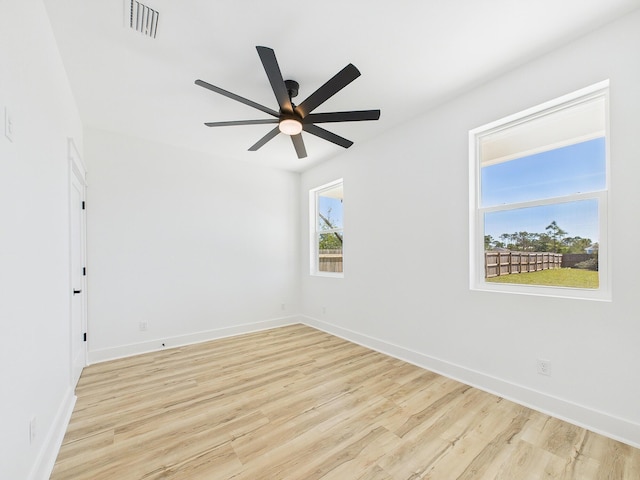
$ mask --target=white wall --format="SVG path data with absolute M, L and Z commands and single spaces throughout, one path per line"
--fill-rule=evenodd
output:
M 298 196 L 299 174 L 251 166 L 195 152 L 87 128 L 85 134 L 85 149 L 88 168 L 87 211 L 88 217 L 89 361 L 97 361 L 161 348 L 162 342 L 168 347 L 293 322 L 291 315 L 299 311 L 299 213 Z M 148 321 L 147 331 L 139 331 L 139 321 Z
M 0 2 L 0 382 L 0 479 L 48 478 L 48 470 L 52 465 L 74 400 L 70 374 L 69 323 L 70 292 L 69 267 L 69 166 L 67 156 L 67 137 L 73 137 L 80 148 L 82 132 L 80 121 L 44 8 L 40 0 Z M 8 106 L 13 118 L 14 132 L 13 143 L 4 136 L 4 106 Z M 29 421 L 36 416 L 36 438 L 32 445 L 29 439 Z
M 302 175 L 294 174 L 236 164 L 197 153 L 89 129 L 85 138 L 84 158 L 88 165 L 89 353 L 93 361 L 221 336 L 296 321 L 301 310 L 310 323 L 640 446 L 640 373 L 637 277 L 629 253 L 637 251 L 640 162 L 640 61 L 640 13 L 636 13 L 473 91 L 368 144 L 357 144 L 339 157 Z M 9 106 L 14 122 L 14 141 L 10 142 L 0 133 L 0 368 L 2 424 L 0 431 L 0 478 L 46 478 L 73 403 L 69 351 L 69 234 L 67 137 L 73 137 L 82 151 L 82 128 L 41 0 L 0 2 L 0 107 Z M 612 230 L 614 301 L 607 303 L 471 292 L 468 288 L 468 225 L 467 134 L 469 129 L 606 78 L 611 78 Z M 299 268 L 308 266 L 307 189 L 344 176 L 348 258 L 344 279 L 311 277 Z M 378 256 L 377 240 L 387 237 L 386 249 L 396 247 L 393 262 L 383 269 L 370 261 Z M 535 358 L 546 357 L 554 363 L 551 378 L 535 374 Z M 29 420 L 36 416 L 36 442 L 29 444 Z M 139 321 L 148 321 L 148 331 L 139 332 Z
M 343 176 L 346 251 L 344 279 L 302 276 L 302 309 L 308 323 L 392 354 L 640 446 L 640 335 L 638 267 L 633 260 L 638 249 L 640 190 L 640 77 L 640 12 L 635 13 L 478 88 L 367 144 L 357 144 L 338 158 L 303 174 L 300 194 L 302 223 L 308 224 L 308 189 Z M 613 302 L 598 302 L 469 291 L 468 283 L 468 130 L 608 78 L 611 78 L 611 235 L 613 255 Z M 536 374 L 536 357 L 552 360 L 552 377 Z M 308 228 L 303 227 L 301 261 L 308 266 Z M 393 252 L 385 266 L 376 261 L 383 252 Z

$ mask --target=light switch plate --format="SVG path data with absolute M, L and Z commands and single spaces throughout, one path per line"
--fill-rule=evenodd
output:
M 12 118 L 9 111 L 7 107 L 6 106 L 4 110 L 5 116 L 5 135 L 8 140 L 12 142 L 13 142 L 13 123 Z

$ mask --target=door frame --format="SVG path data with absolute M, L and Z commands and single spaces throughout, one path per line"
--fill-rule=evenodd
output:
M 68 150 L 69 174 L 68 180 L 69 182 L 68 188 L 69 218 L 69 320 L 70 342 L 77 341 L 77 332 L 73 332 L 73 306 L 72 308 L 73 295 L 72 246 L 72 218 L 74 206 L 71 204 L 73 183 L 74 179 L 78 181 L 81 185 L 82 191 L 82 202 L 85 203 L 87 186 L 86 177 L 86 168 L 84 163 L 73 138 L 67 138 Z M 87 312 L 87 278 L 85 274 L 82 276 L 81 315 L 81 326 L 83 332 L 87 332 L 88 325 Z M 86 268 L 86 210 L 83 208 L 81 217 L 80 234 L 81 238 L 80 243 L 82 265 Z M 73 350 L 71 342 L 69 347 L 70 376 L 73 389 L 75 387 L 78 379 L 75 375 L 74 365 Z M 88 338 L 81 348 L 81 354 L 84 358 L 83 367 L 88 364 Z

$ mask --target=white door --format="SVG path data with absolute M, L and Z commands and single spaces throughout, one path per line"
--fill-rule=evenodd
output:
M 71 303 L 70 328 L 71 336 L 71 365 L 72 387 L 76 385 L 82 371 L 86 364 L 86 275 L 85 262 L 85 219 L 84 198 L 85 188 L 82 174 L 72 164 L 71 169 L 70 186 L 70 269 L 71 283 L 70 287 Z

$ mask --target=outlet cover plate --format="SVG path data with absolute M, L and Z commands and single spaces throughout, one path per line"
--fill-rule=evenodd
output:
M 551 376 L 551 360 L 539 359 L 537 361 L 537 370 L 538 374 L 549 376 Z

